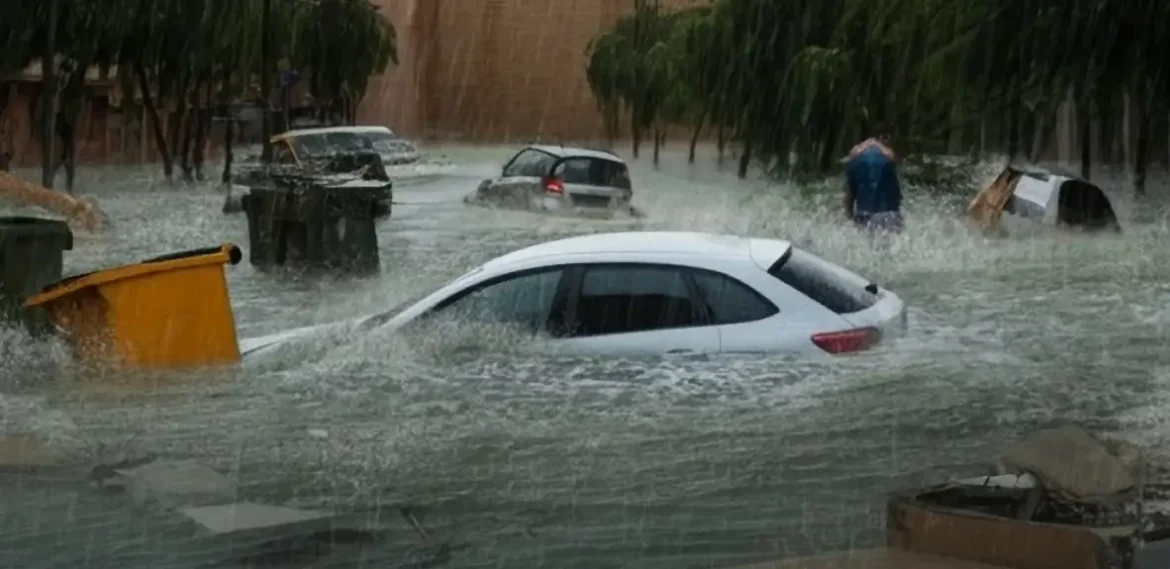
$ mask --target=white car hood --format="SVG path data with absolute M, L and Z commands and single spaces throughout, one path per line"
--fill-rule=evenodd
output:
M 296 328 L 273 334 L 241 340 L 239 344 L 239 350 L 242 357 L 252 355 L 262 350 L 294 339 L 308 338 L 330 331 L 345 328 L 356 324 L 362 320 L 360 319 L 328 323 Z

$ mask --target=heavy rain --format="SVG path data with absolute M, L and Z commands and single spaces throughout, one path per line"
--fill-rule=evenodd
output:
M 0 568 L 380 567 L 746 567 L 843 567 L 808 557 L 845 552 L 885 557 L 866 566 L 954 569 L 1161 568 L 1170 562 L 1169 518 L 1170 298 L 1170 116 L 1166 116 L 1169 3 L 890 0 L 520 1 L 214 0 L 21 0 L 0 11 L 0 361 Z M 500 255 L 569 237 L 629 231 L 698 232 L 784 240 L 864 278 L 904 302 L 904 328 L 857 353 L 794 349 L 720 350 L 654 354 L 558 352 L 499 322 L 437 321 L 410 326 L 339 325 L 283 338 L 253 353 L 249 340 L 325 323 L 398 320 Z M 904 229 L 878 236 L 858 228 L 841 208 L 851 160 L 872 136 L 895 151 Z M 1012 495 L 1011 515 L 979 502 L 1001 532 L 956 525 L 948 539 L 914 525 L 917 518 L 960 524 L 927 498 L 993 468 L 1043 490 Z M 506 184 L 514 158 L 531 146 L 541 155 L 532 200 L 479 203 Z M 1118 231 L 1103 231 L 1066 196 L 1087 187 L 1100 194 Z M 1067 480 L 1108 460 L 1116 473 L 1092 499 Z M 1068 532 L 1047 546 L 1003 547 L 1024 525 Z M 332 260 L 348 255 L 340 244 L 361 248 L 372 269 L 348 271 Z M 289 225 L 331 227 L 328 239 L 284 237 Z M 1052 469 L 1019 448 L 1094 449 L 1058 454 Z M 606 203 L 596 216 L 581 193 Z M 987 479 L 973 487 L 1005 499 Z

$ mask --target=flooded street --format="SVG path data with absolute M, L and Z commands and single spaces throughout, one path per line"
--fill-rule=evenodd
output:
M 32 432 L 46 437 L 82 465 L 110 451 L 200 460 L 234 476 L 248 501 L 350 510 L 396 523 L 390 541 L 341 549 L 311 567 L 421 567 L 419 548 L 449 543 L 448 567 L 663 568 L 706 566 L 876 544 L 881 541 L 885 491 L 964 473 L 975 475 L 1005 442 L 1041 427 L 1074 420 L 1145 446 L 1170 444 L 1170 307 L 1170 233 L 1162 221 L 1127 226 L 1124 235 L 1099 237 L 1061 235 L 1017 224 L 1010 239 L 990 240 L 968 232 L 961 218 L 968 193 L 949 201 L 908 190 L 907 233 L 889 252 L 876 252 L 840 222 L 840 213 L 810 205 L 791 188 L 735 179 L 733 160 L 717 171 L 709 154 L 688 168 L 683 150 L 669 150 L 656 171 L 646 156 L 632 165 L 635 204 L 650 216 L 642 221 L 588 221 L 470 208 L 460 201 L 483 178 L 496 173 L 513 149 L 456 147 L 431 150 L 451 163 L 420 167 L 426 178 L 396 184 L 394 215 L 379 228 L 383 275 L 371 279 L 299 278 L 255 271 L 247 262 L 227 269 L 240 338 L 384 310 L 506 251 L 571 234 L 637 227 L 742 233 L 787 238 L 897 291 L 910 308 L 910 336 L 862 356 L 809 362 L 777 357 L 566 359 L 536 355 L 511 342 L 475 335 L 405 340 L 377 334 L 301 345 L 264 368 L 212 372 L 174 388 L 140 394 L 64 386 L 71 373 L 59 347 L 0 331 L 0 432 Z M 94 493 L 80 467 L 77 476 L 4 482 L 19 507 L 0 517 L 0 567 L 187 568 L 207 563 L 195 545 L 163 523 L 111 507 L 126 500 Z M 115 226 L 106 235 L 79 235 L 65 260 L 67 274 L 231 240 L 248 252 L 245 217 L 220 213 L 223 195 L 212 189 L 149 189 L 154 170 L 111 169 L 83 173 L 78 188 L 97 198 Z M 410 507 L 429 535 L 425 542 L 398 516 L 399 507 Z

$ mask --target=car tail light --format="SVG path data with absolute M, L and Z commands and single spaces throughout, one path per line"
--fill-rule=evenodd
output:
M 560 179 L 553 177 L 544 179 L 544 189 L 547 194 L 564 195 L 564 190 L 563 183 Z
M 881 334 L 878 329 L 870 327 L 860 328 L 826 333 L 816 334 L 811 337 L 812 342 L 821 349 L 832 354 L 839 354 L 863 351 L 875 345 L 881 339 Z

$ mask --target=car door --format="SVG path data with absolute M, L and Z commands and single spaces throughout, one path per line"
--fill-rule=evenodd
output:
M 484 190 L 482 197 L 491 203 L 505 207 L 527 209 L 531 206 L 530 197 L 541 184 L 542 177 L 547 173 L 555 159 L 551 154 L 530 148 L 519 152 L 504 168 L 500 177 L 491 182 Z
M 721 347 L 719 331 L 709 321 L 685 268 L 670 265 L 618 263 L 580 265 L 568 273 L 567 308 L 564 328 L 553 330 L 561 338 L 552 344 L 560 353 L 626 356 L 657 355 L 667 353 L 716 353 Z
M 794 336 L 788 333 L 782 320 L 777 318 L 780 308 L 758 291 L 736 278 L 721 272 L 697 268 L 691 270 L 692 279 L 712 323 L 720 332 L 721 352 L 750 353 L 784 351 L 789 347 L 798 352 L 808 343 L 807 336 Z

